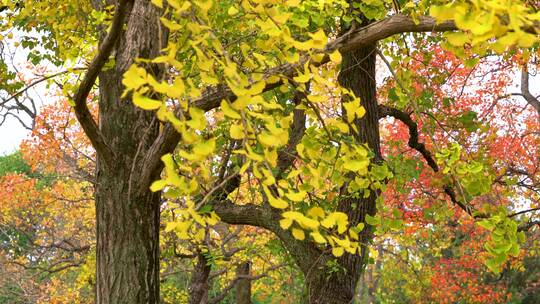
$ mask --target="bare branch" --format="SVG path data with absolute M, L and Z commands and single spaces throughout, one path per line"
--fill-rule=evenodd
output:
M 64 70 L 41 78 L 32 82 L 22 89 L 13 94 L 5 100 L 0 103 L 0 105 L 2 105 L 14 99 L 22 94 L 26 92 L 33 87 L 45 81 L 73 71 L 85 70 L 87 68 L 83 67 L 75 67 L 73 68 Z
M 540 209 L 540 207 L 536 207 L 538 208 L 533 208 L 525 210 L 524 210 L 510 214 L 510 215 L 507 216 L 509 217 L 514 217 L 518 215 L 527 213 L 532 212 L 539 211 Z
M 432 155 L 430 151 L 428 151 L 424 144 L 419 142 L 419 136 L 417 123 L 413 121 L 409 114 L 395 108 L 383 105 L 379 105 L 379 117 L 391 116 L 399 120 L 407 126 L 409 130 L 409 136 L 408 145 L 412 148 L 418 151 L 423 157 L 427 163 L 433 170 L 434 172 L 438 172 L 439 168 Z

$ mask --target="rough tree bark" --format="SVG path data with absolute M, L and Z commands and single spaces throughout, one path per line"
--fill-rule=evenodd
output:
M 251 263 L 248 261 L 246 261 L 237 266 L 236 272 L 236 276 L 240 278 L 236 285 L 236 304 L 251 304 L 251 280 L 247 278 L 242 279 L 241 277 L 245 277 L 250 276 L 251 268 Z
M 377 100 L 376 101 L 375 64 L 376 57 L 375 45 L 370 45 L 343 55 L 341 70 L 338 79 L 341 85 L 353 91 L 356 96 L 360 98 L 366 113 L 364 117 L 355 121 L 359 132 L 356 136 L 357 142 L 367 144 L 375 156 L 373 161 L 377 162 L 381 161 Z M 371 226 L 367 225 L 360 235 L 361 253 L 354 255 L 346 253 L 338 259 L 338 263 L 342 267 L 342 271 L 332 272 L 330 276 L 324 264 L 318 263 L 314 264 L 318 269 L 305 273 L 309 294 L 309 303 L 314 304 L 341 304 L 350 303 L 354 297 L 356 287 L 367 258 L 367 246 L 373 238 Z M 347 214 L 351 225 L 365 222 L 366 215 L 374 215 L 376 210 L 376 193 L 372 191 L 368 198 L 346 198 L 340 201 L 338 210 Z
M 208 259 L 202 254 L 198 254 L 197 258 L 197 262 L 193 271 L 191 280 L 190 284 L 189 293 L 190 298 L 189 300 L 189 304 L 204 304 L 208 303 L 208 294 L 210 286 L 209 278 L 211 269 Z
M 125 19 L 128 26 L 119 34 L 114 47 L 116 64 L 114 68 L 102 71 L 99 75 L 99 129 L 102 139 L 114 154 L 109 156 L 107 151 L 98 149 L 97 184 L 95 191 L 97 226 L 97 304 L 116 304 L 159 303 L 159 210 L 160 194 L 150 192 L 147 184 L 140 184 L 138 175 L 143 165 L 141 161 L 148 150 L 153 140 L 158 136 L 159 128 L 153 113 L 139 109 L 133 105 L 129 98 L 121 98 L 123 91 L 122 76 L 137 57 L 148 58 L 155 57 L 161 48 L 159 23 L 160 11 L 148 1 L 131 1 L 126 6 Z M 160 168 L 151 173 L 153 179 L 158 179 L 160 172 Z M 158 79 L 161 73 L 158 67 L 153 67 L 154 74 Z

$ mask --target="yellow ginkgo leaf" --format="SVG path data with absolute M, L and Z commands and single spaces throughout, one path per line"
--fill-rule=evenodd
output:
M 282 217 L 298 221 L 299 219 L 303 217 L 303 214 L 299 212 L 295 211 L 287 211 L 282 213 Z
M 300 5 L 301 1 L 299 0 L 287 0 L 286 3 L 287 6 L 292 7 L 296 7 Z
M 310 229 L 314 230 L 318 228 L 320 224 L 318 221 L 304 216 L 303 214 L 302 216 L 298 221 L 299 224 L 304 228 Z
M 206 126 L 207 124 L 205 114 L 203 110 L 193 107 L 189 108 L 189 112 L 191 119 L 185 123 L 193 129 L 199 130 L 203 130 Z
M 249 88 L 248 93 L 250 95 L 256 95 L 261 93 L 264 89 L 266 85 L 265 81 L 260 81 L 255 83 Z
M 346 230 L 348 223 L 348 215 L 342 212 L 331 212 L 322 222 L 321 220 L 321 225 L 329 229 L 337 225 L 338 227 L 338 233 L 342 233 Z
M 169 232 L 175 230 L 175 227 L 176 229 L 178 223 L 176 222 L 169 222 L 166 224 L 165 231 L 165 232 Z
M 307 215 L 314 218 L 322 218 L 326 215 L 325 214 L 324 210 L 320 207 L 313 207 L 308 210 Z
M 349 160 L 344 163 L 343 167 L 348 170 L 351 171 L 355 172 L 364 171 L 368 168 L 369 164 L 369 160 L 367 159 L 360 160 L 356 160 L 352 159 L 354 160 Z
M 332 254 L 337 257 L 338 257 L 342 256 L 344 252 L 344 248 L 340 247 L 333 247 L 332 250 Z
M 321 225 L 326 228 L 330 229 L 335 226 L 335 219 L 330 217 L 328 217 L 321 221 Z
M 266 147 L 277 147 L 280 145 L 280 141 L 278 136 L 272 135 L 271 133 L 267 132 L 263 132 L 257 136 L 258 139 L 261 144 Z
M 288 199 L 295 202 L 299 202 L 303 201 L 307 194 L 307 192 L 305 191 L 301 191 L 297 192 L 289 192 L 285 194 Z
M 299 74 L 298 76 L 294 77 L 293 76 L 293 80 L 299 83 L 304 83 L 308 82 L 311 78 L 311 75 L 308 73 L 304 74 Z
M 221 108 L 225 116 L 235 119 L 241 119 L 241 115 L 231 108 L 226 100 L 222 100 L 221 104 Z
M 278 155 L 276 150 L 274 149 L 265 149 L 264 152 L 264 156 L 265 160 L 273 167 L 276 167 L 277 165 L 277 161 Z
M 151 0 L 151 3 L 155 5 L 160 8 L 163 8 L 163 0 Z
M 353 230 L 349 230 L 349 233 L 352 239 L 357 240 L 359 239 L 359 235 L 354 231 Z
M 314 231 L 310 233 L 310 234 L 315 242 L 322 244 L 327 243 L 326 239 L 321 235 L 319 231 Z
M 167 181 L 165 180 L 156 180 L 158 181 L 154 181 L 150 187 L 150 190 L 153 192 L 159 191 L 166 187 L 167 185 Z
M 228 10 L 228 15 L 233 16 L 237 14 L 239 12 L 237 8 L 233 6 L 231 6 Z
M 280 198 L 277 198 L 273 196 L 266 185 L 262 185 L 264 191 L 266 196 L 268 199 L 269 204 L 273 207 L 277 209 L 284 209 L 288 207 L 289 206 L 287 202 Z M 254 168 L 256 168 L 255 165 Z
M 279 198 L 277 198 L 269 197 L 269 204 L 273 207 L 279 209 L 284 209 L 288 207 L 288 203 L 285 201 Z
M 139 94 L 134 94 L 133 99 L 133 103 L 137 106 L 145 110 L 154 110 L 158 109 L 162 105 L 162 101 L 155 100 Z
M 295 228 L 293 228 L 292 231 L 293 237 L 298 240 L 304 240 L 305 238 L 305 234 L 303 230 Z
M 230 128 L 230 134 L 231 138 L 239 140 L 244 138 L 245 134 L 244 133 L 244 129 L 242 124 L 232 124 Z
M 356 242 L 351 242 L 350 246 L 346 247 L 345 250 L 346 251 L 351 254 L 355 254 L 358 247 L 358 246 Z
M 285 218 L 280 220 L 280 226 L 281 228 L 286 230 L 287 229 L 292 225 L 293 221 L 294 220 L 287 218 Z
M 312 34 L 308 34 L 311 36 L 313 43 L 313 48 L 321 49 L 325 47 L 328 40 L 328 39 L 324 31 L 325 30 L 319 29 L 318 31 Z
M 342 56 L 338 49 L 334 51 L 334 52 L 329 55 L 331 61 L 337 64 L 341 63 L 342 59 Z
M 142 86 L 147 83 L 147 74 L 146 70 L 140 67 L 135 66 L 137 65 L 132 65 L 124 74 L 123 78 L 122 83 L 126 88 L 128 90 L 136 90 L 140 88 Z
M 343 248 L 346 248 L 350 247 L 350 240 L 347 238 L 343 239 L 335 238 L 337 237 L 332 237 L 334 241 L 335 241 L 337 245 Z
M 193 147 L 193 152 L 198 155 L 202 156 L 206 156 L 214 152 L 216 146 L 216 142 L 215 138 L 214 138 L 207 141 L 196 143 Z

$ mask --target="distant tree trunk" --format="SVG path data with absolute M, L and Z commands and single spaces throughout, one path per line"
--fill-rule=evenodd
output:
M 105 140 L 114 154 L 112 163 L 105 163 L 103 155 L 98 154 L 95 195 L 97 226 L 97 275 L 96 300 L 98 304 L 142 304 L 159 303 L 159 214 L 160 194 L 151 192 L 148 188 L 148 184 L 141 184 L 139 176 L 143 165 L 142 161 L 152 142 L 158 135 L 160 125 L 156 122 L 154 113 L 138 109 L 129 98 L 120 98 L 123 93 L 122 76 L 137 57 L 150 58 L 157 56 L 161 47 L 159 37 L 159 10 L 148 1 L 133 1 L 128 10 L 129 14 L 126 19 L 127 26 L 116 44 L 115 64 L 113 68 L 102 71 L 99 76 L 99 128 Z M 158 179 L 161 169 L 157 168 L 151 175 L 153 179 Z M 156 67 L 153 72 L 157 79 L 160 75 L 160 70 Z
M 377 245 L 378 253 L 378 258 L 374 266 L 375 267 L 369 267 L 367 272 L 361 275 L 361 278 L 358 287 L 357 297 L 360 303 L 375 303 L 375 294 L 377 290 L 380 277 L 379 273 L 380 273 L 382 265 L 382 258 L 383 254 L 382 245 Z
M 239 279 L 236 285 L 236 304 L 251 304 L 251 280 L 246 278 L 242 279 Z M 236 273 L 237 277 L 242 277 L 249 276 L 251 272 L 251 262 L 247 261 L 237 266 Z
M 208 303 L 208 294 L 210 286 L 209 283 L 209 277 L 211 269 L 211 266 L 206 258 L 203 254 L 198 254 L 197 258 L 197 262 L 193 271 L 189 291 L 190 297 L 189 304 L 204 304 Z

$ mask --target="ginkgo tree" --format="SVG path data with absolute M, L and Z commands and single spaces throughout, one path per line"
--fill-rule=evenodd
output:
M 368 247 L 375 233 L 403 229 L 402 210 L 384 204 L 384 193 L 399 173 L 391 168 L 381 148 L 380 119 L 390 116 L 403 122 L 409 129 L 408 145 L 431 171 L 431 178 L 445 199 L 494 234 L 486 246 L 490 255 L 485 264 L 497 273 L 509 257 L 518 255 L 525 231 L 538 222 L 518 223 L 507 209 L 494 204 L 480 209 L 472 200 L 491 191 L 495 170 L 478 155 L 467 155 L 459 141 L 425 143 L 418 135 L 423 130 L 415 119 L 422 112 L 422 98 L 411 94 L 413 71 L 396 74 L 396 84 L 387 103 L 378 102 L 376 56 L 398 51 L 401 55 L 392 57 L 394 67 L 412 60 L 405 54 L 411 41 L 423 41 L 416 46 L 426 53 L 432 52 L 430 45 L 441 44 L 461 58 L 519 53 L 525 62 L 534 56 L 539 15 L 529 1 L 402 1 L 362 1 L 293 1 L 263 0 L 251 1 L 115 0 L 30 2 L 3 0 L 1 30 L 38 31 L 44 33 L 41 44 L 22 39 L 37 57 L 72 69 L 77 62 L 88 62 L 86 69 L 68 70 L 81 75 L 80 83 L 66 90 L 78 120 L 97 153 L 96 198 L 97 239 L 97 303 L 159 303 L 159 220 L 161 197 L 183 208 L 176 219 L 165 228 L 204 246 L 204 234 L 219 222 L 263 227 L 276 235 L 304 274 L 308 303 L 350 303 L 361 273 L 368 260 Z M 98 122 L 90 113 L 87 98 L 98 78 Z M 7 82 L 8 101 L 18 94 L 18 85 Z M 475 114 L 460 117 L 464 125 L 471 125 Z M 438 96 L 432 102 L 452 104 L 452 99 Z M 443 35 L 408 33 L 449 32 Z M 433 68 L 432 77 L 442 76 Z

